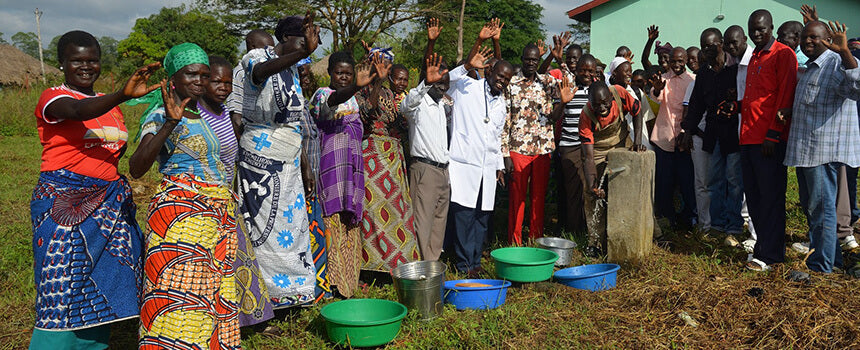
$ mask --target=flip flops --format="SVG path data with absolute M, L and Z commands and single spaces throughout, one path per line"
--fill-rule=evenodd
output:
M 746 268 L 750 270 L 760 272 L 767 271 L 771 270 L 771 267 L 767 265 L 767 264 L 760 260 L 755 258 L 753 258 L 746 264 Z

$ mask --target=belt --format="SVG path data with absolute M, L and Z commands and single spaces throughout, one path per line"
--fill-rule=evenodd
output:
M 445 169 L 448 167 L 448 163 L 442 163 L 433 161 L 425 158 L 419 157 L 413 157 L 412 159 L 415 161 L 427 164 L 438 168 Z

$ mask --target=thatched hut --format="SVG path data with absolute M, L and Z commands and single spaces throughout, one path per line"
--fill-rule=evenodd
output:
M 41 70 L 39 60 L 28 55 L 12 45 L 0 44 L 0 86 L 8 86 L 13 85 L 22 86 L 37 81 L 41 78 Z M 57 68 L 46 65 L 45 70 L 47 75 L 60 75 L 61 73 Z

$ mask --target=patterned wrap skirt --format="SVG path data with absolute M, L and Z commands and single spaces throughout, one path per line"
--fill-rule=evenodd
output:
M 31 199 L 31 218 L 33 234 L 34 276 L 36 291 L 35 329 L 54 331 L 66 331 L 84 329 L 135 317 L 139 314 L 138 294 L 141 276 L 143 237 L 135 218 L 136 209 L 127 180 L 123 177 L 111 182 L 60 169 L 41 173 Z
M 371 134 L 363 143 L 364 173 L 366 186 L 363 219 L 361 223 L 362 249 L 362 270 L 388 271 L 402 263 L 420 260 L 421 258 L 414 231 L 412 205 L 405 172 L 402 146 L 397 138 Z
M 146 236 L 147 248 L 144 266 L 144 285 L 141 302 L 140 349 L 239 349 L 240 345 L 238 292 L 234 266 L 237 249 L 237 239 L 235 215 L 237 198 L 227 186 L 203 182 L 189 175 L 173 176 L 166 175 L 150 203 Z
M 306 200 L 301 174 L 300 159 L 302 135 L 297 125 L 272 128 L 247 125 L 241 139 L 238 163 L 239 186 L 242 197 L 241 211 L 244 222 L 243 230 L 247 233 L 254 251 L 274 309 L 310 303 L 314 301 L 315 279 L 316 273 L 312 255 Z

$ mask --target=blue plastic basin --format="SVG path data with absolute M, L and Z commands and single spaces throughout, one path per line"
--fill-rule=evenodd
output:
M 562 269 L 554 273 L 554 277 L 556 281 L 567 286 L 579 289 L 594 291 L 598 291 L 610 289 L 616 286 L 617 271 L 621 268 L 616 264 L 592 264 L 573 267 Z
M 508 281 L 489 279 L 465 279 L 448 281 L 444 282 L 445 294 L 444 298 L 447 303 L 454 305 L 457 310 L 474 309 L 494 309 L 505 303 L 507 289 L 512 283 Z M 489 285 L 489 287 L 460 287 L 455 285 L 460 283 L 479 283 Z

